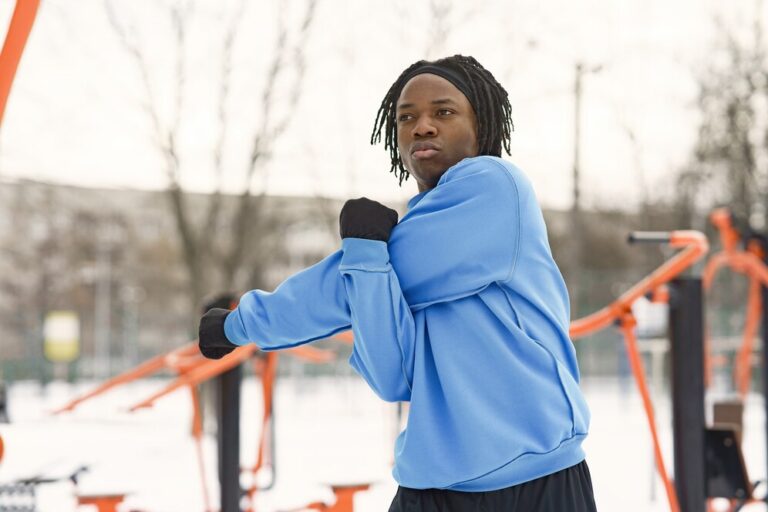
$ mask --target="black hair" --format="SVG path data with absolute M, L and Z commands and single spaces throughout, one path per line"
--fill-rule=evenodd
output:
M 391 171 L 399 180 L 399 185 L 411 175 L 404 167 L 398 150 L 397 137 L 396 104 L 403 88 L 409 79 L 412 71 L 424 65 L 434 65 L 448 68 L 457 73 L 466 81 L 469 87 L 468 99 L 476 115 L 477 123 L 478 155 L 501 156 L 502 147 L 510 155 L 510 135 L 514 128 L 511 116 L 511 107 L 507 92 L 491 73 L 472 56 L 455 55 L 434 61 L 421 60 L 406 68 L 388 90 L 381 104 L 375 120 L 370 144 L 380 143 L 384 130 L 384 147 L 389 150 L 391 161 Z

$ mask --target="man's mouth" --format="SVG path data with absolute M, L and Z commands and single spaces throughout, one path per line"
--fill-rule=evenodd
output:
M 416 160 L 426 159 L 431 157 L 438 153 L 438 150 L 429 148 L 431 149 L 426 149 L 414 151 L 412 155 Z
M 423 142 L 421 143 L 417 143 L 413 146 L 412 153 L 413 158 L 419 160 L 426 159 L 430 158 L 435 155 L 439 152 L 439 147 L 432 143 Z

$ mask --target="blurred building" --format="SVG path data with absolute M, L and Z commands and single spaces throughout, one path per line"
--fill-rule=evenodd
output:
M 0 379 L 51 378 L 51 368 L 43 359 L 43 324 L 46 313 L 55 310 L 75 311 L 80 319 L 81 358 L 69 368 L 72 376 L 94 376 L 98 340 L 105 340 L 110 362 L 108 372 L 113 374 L 196 337 L 190 323 L 189 289 L 178 237 L 165 192 L 82 188 L 29 181 L 0 183 Z M 625 242 L 628 231 L 676 229 L 674 214 L 661 206 L 639 213 L 616 211 L 584 211 L 582 240 L 586 256 L 582 262 L 574 261 L 570 212 L 544 210 L 552 251 L 573 297 L 578 294 L 578 307 L 571 312 L 574 319 L 601 308 L 658 265 L 667 255 L 658 247 L 630 246 Z M 257 274 L 238 276 L 239 293 L 255 287 L 271 291 L 285 278 L 315 263 L 339 248 L 338 215 L 344 200 L 311 197 L 266 196 L 262 213 L 265 227 L 246 264 L 262 268 Z M 608 330 L 576 344 L 583 372 L 607 374 L 621 372 L 623 355 L 618 333 Z M 192 212 L 202 212 L 209 196 L 190 194 L 188 200 Z M 234 209 L 236 197 L 228 197 L 223 202 Z M 405 204 L 391 205 L 403 215 Z M 224 224 L 215 229 L 229 229 Z
M 81 323 L 81 355 L 76 373 L 87 376 L 93 373 L 94 338 L 107 336 L 113 373 L 195 337 L 189 326 L 189 311 L 186 269 L 183 265 L 174 219 L 170 214 L 165 193 L 161 191 L 115 190 L 83 188 L 30 181 L 0 183 L 0 329 L 0 370 L 6 379 L 39 377 L 42 371 L 42 327 L 45 314 L 52 310 L 71 310 L 77 312 Z M 318 261 L 339 247 L 337 218 L 343 201 L 322 198 L 269 196 L 265 198 L 263 215 L 275 220 L 272 231 L 262 235 L 270 238 L 269 249 L 262 257 L 265 265 L 259 288 L 270 290 L 290 275 Z M 193 211 L 201 210 L 207 196 L 190 194 L 188 198 Z M 235 197 L 229 197 L 223 203 L 234 203 Z

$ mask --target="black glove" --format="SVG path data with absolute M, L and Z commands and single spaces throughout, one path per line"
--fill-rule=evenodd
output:
M 233 351 L 238 346 L 230 342 L 226 337 L 224 330 L 224 323 L 226 318 L 230 311 L 226 309 L 216 308 L 212 308 L 205 313 L 201 319 L 199 327 L 199 347 L 200 351 L 206 358 L 213 359 L 219 359 Z
M 348 200 L 344 205 L 340 214 L 340 234 L 342 239 L 351 237 L 382 241 L 387 242 L 392 229 L 398 222 L 398 213 L 378 202 L 363 197 L 356 199 Z

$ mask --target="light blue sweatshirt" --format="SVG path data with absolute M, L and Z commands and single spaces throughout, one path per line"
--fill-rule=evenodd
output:
M 271 293 L 259 290 L 247 292 L 225 322 L 225 334 L 234 344 L 256 343 L 262 350 L 276 350 L 307 343 L 353 328 L 354 346 L 349 362 L 379 397 L 387 401 L 410 401 L 408 424 L 396 440 L 394 478 L 403 487 L 482 491 L 505 488 L 565 469 L 585 459 L 581 445 L 587 433 L 590 414 L 578 385 L 579 373 L 574 348 L 568 335 L 569 305 L 565 284 L 551 254 L 542 214 L 528 178 L 517 167 L 497 157 L 481 156 L 462 160 L 444 172 L 435 188 L 417 194 L 408 202 L 408 212 L 392 230 L 389 242 L 352 238 L 343 239 L 341 250 L 285 280 Z

